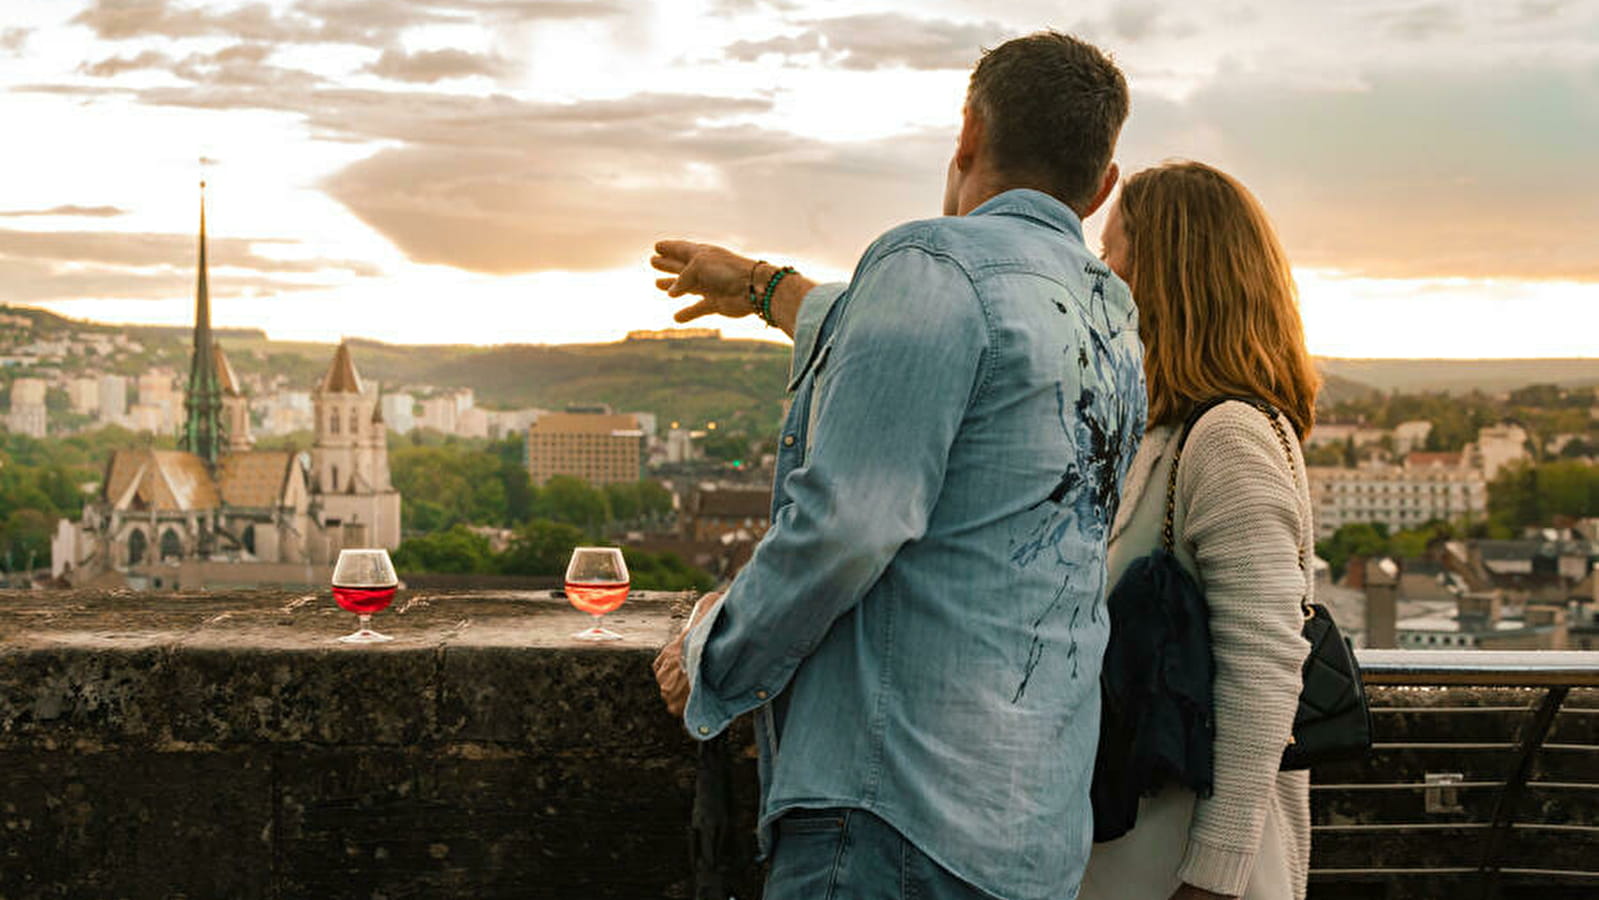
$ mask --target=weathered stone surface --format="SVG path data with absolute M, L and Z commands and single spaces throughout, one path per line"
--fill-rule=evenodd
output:
M 686 898 L 692 895 L 688 825 L 694 793 L 697 748 L 660 706 L 649 667 L 655 651 L 680 624 L 688 603 L 672 595 L 638 596 L 607 622 L 628 640 L 594 646 L 569 639 L 589 620 L 546 591 L 457 593 L 415 590 L 373 621 L 394 643 L 350 647 L 334 640 L 356 624 L 323 593 L 128 594 L 0 593 L 0 900 L 55 897 L 120 898 Z M 1469 781 L 1501 782 L 1541 692 L 1530 690 L 1374 688 L 1380 750 L 1365 760 L 1314 771 L 1315 869 L 1479 865 L 1497 794 L 1493 787 L 1458 789 L 1460 811 L 1427 812 L 1422 790 L 1371 791 L 1370 785 L 1416 783 L 1429 772 L 1459 772 Z M 1549 747 L 1535 761 L 1532 786 L 1518 805 L 1518 821 L 1557 826 L 1599 826 L 1595 793 L 1562 785 L 1599 782 L 1599 752 Z M 746 900 L 760 896 L 752 830 L 756 791 L 747 724 L 734 733 L 735 889 Z M 1445 897 L 1474 885 L 1472 878 L 1346 875 L 1314 881 L 1312 899 Z M 1589 869 L 1599 847 L 1589 832 L 1513 831 L 1504 851 L 1530 867 Z M 1554 744 L 1599 743 L 1599 690 L 1574 690 L 1549 736 Z M 1595 884 L 1506 875 L 1504 897 L 1590 897 Z M 1427 827 L 1353 833 L 1340 828 L 1355 823 Z
M 660 706 L 649 667 L 655 651 L 678 626 L 685 604 L 671 595 L 637 597 L 607 622 L 628 639 L 598 646 L 569 640 L 589 619 L 546 593 L 404 594 L 373 622 L 395 642 L 354 647 L 334 641 L 356 623 L 324 594 L 130 595 L 0 594 L 0 898 L 47 897 L 687 897 L 692 892 L 688 835 L 695 772 L 695 746 Z M 752 810 L 752 784 L 739 791 Z M 746 761 L 737 777 L 754 780 Z
M 0 897 L 168 897 L 273 898 L 273 773 L 268 754 L 257 751 L 162 752 L 99 750 L 87 752 L 67 747 L 36 751 L 0 750 Z

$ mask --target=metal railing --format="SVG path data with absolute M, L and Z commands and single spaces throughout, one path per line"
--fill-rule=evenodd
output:
M 1312 897 L 1497 897 L 1537 893 L 1540 897 L 1599 896 L 1599 652 L 1387 651 L 1363 650 L 1358 653 L 1371 703 L 1376 743 L 1367 760 L 1318 768 L 1313 773 Z

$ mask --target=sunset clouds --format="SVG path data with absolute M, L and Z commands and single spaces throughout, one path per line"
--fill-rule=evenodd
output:
M 1486 282 L 1599 285 L 1599 166 L 1599 2 L 1439 3 L 1092 2 L 1063 8 L 1058 2 L 852 2 L 489 0 L 200 3 L 171 0 L 24 1 L 0 35 L 0 114 L 38 139 L 0 180 L 0 301 L 87 301 L 142 298 L 181 311 L 192 251 L 194 157 L 218 157 L 212 180 L 227 205 L 216 248 L 220 315 L 260 325 L 274 296 L 387 297 L 396 315 L 423 321 L 431 299 L 411 287 L 457 278 L 488 305 L 549 273 L 595 273 L 593 303 L 617 303 L 604 328 L 653 327 L 670 315 L 651 295 L 642 262 L 653 239 L 681 233 L 789 256 L 834 274 L 846 272 L 867 241 L 894 222 L 935 214 L 969 67 L 983 47 L 1046 25 L 1076 32 L 1111 50 L 1128 73 L 1135 101 L 1119 155 L 1125 172 L 1174 156 L 1204 159 L 1235 173 L 1259 195 L 1281 229 L 1296 266 L 1319 273 L 1305 304 L 1332 302 L 1338 284 L 1465 279 Z M 551 325 L 530 307 L 512 336 L 488 327 L 484 339 L 538 340 L 582 330 Z M 640 272 L 636 297 L 610 297 L 622 269 Z M 107 167 L 87 144 L 116 151 Z

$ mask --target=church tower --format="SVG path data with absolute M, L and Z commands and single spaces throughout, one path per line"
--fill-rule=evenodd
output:
M 213 472 L 224 450 L 225 438 L 222 391 L 217 369 L 215 345 L 211 329 L 206 246 L 204 191 L 205 184 L 202 180 L 198 248 L 196 309 L 191 367 L 185 400 L 186 415 L 181 447 L 200 457 Z
M 366 396 L 347 343 L 341 343 L 326 374 L 312 393 L 316 419 L 315 442 L 311 456 L 311 490 L 322 511 L 323 526 L 336 533 L 337 546 L 397 548 L 400 538 L 400 497 L 391 484 L 387 454 L 387 437 L 376 396 Z
M 363 433 L 368 430 L 371 411 L 347 344 L 341 342 L 336 351 L 332 364 L 313 393 L 313 404 L 316 421 L 313 454 L 314 490 L 324 494 L 357 493 L 372 490 L 370 453 Z
M 254 440 L 251 429 L 249 401 L 240 388 L 238 379 L 220 345 L 214 345 L 215 365 L 222 397 L 223 420 L 223 432 L 226 436 L 226 448 L 229 453 L 244 452 L 253 448 Z

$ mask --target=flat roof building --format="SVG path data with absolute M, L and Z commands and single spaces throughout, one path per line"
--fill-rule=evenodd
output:
M 528 427 L 527 458 L 530 480 L 540 486 L 556 475 L 575 477 L 594 485 L 639 481 L 642 476 L 644 434 L 635 415 L 592 412 L 547 413 Z

